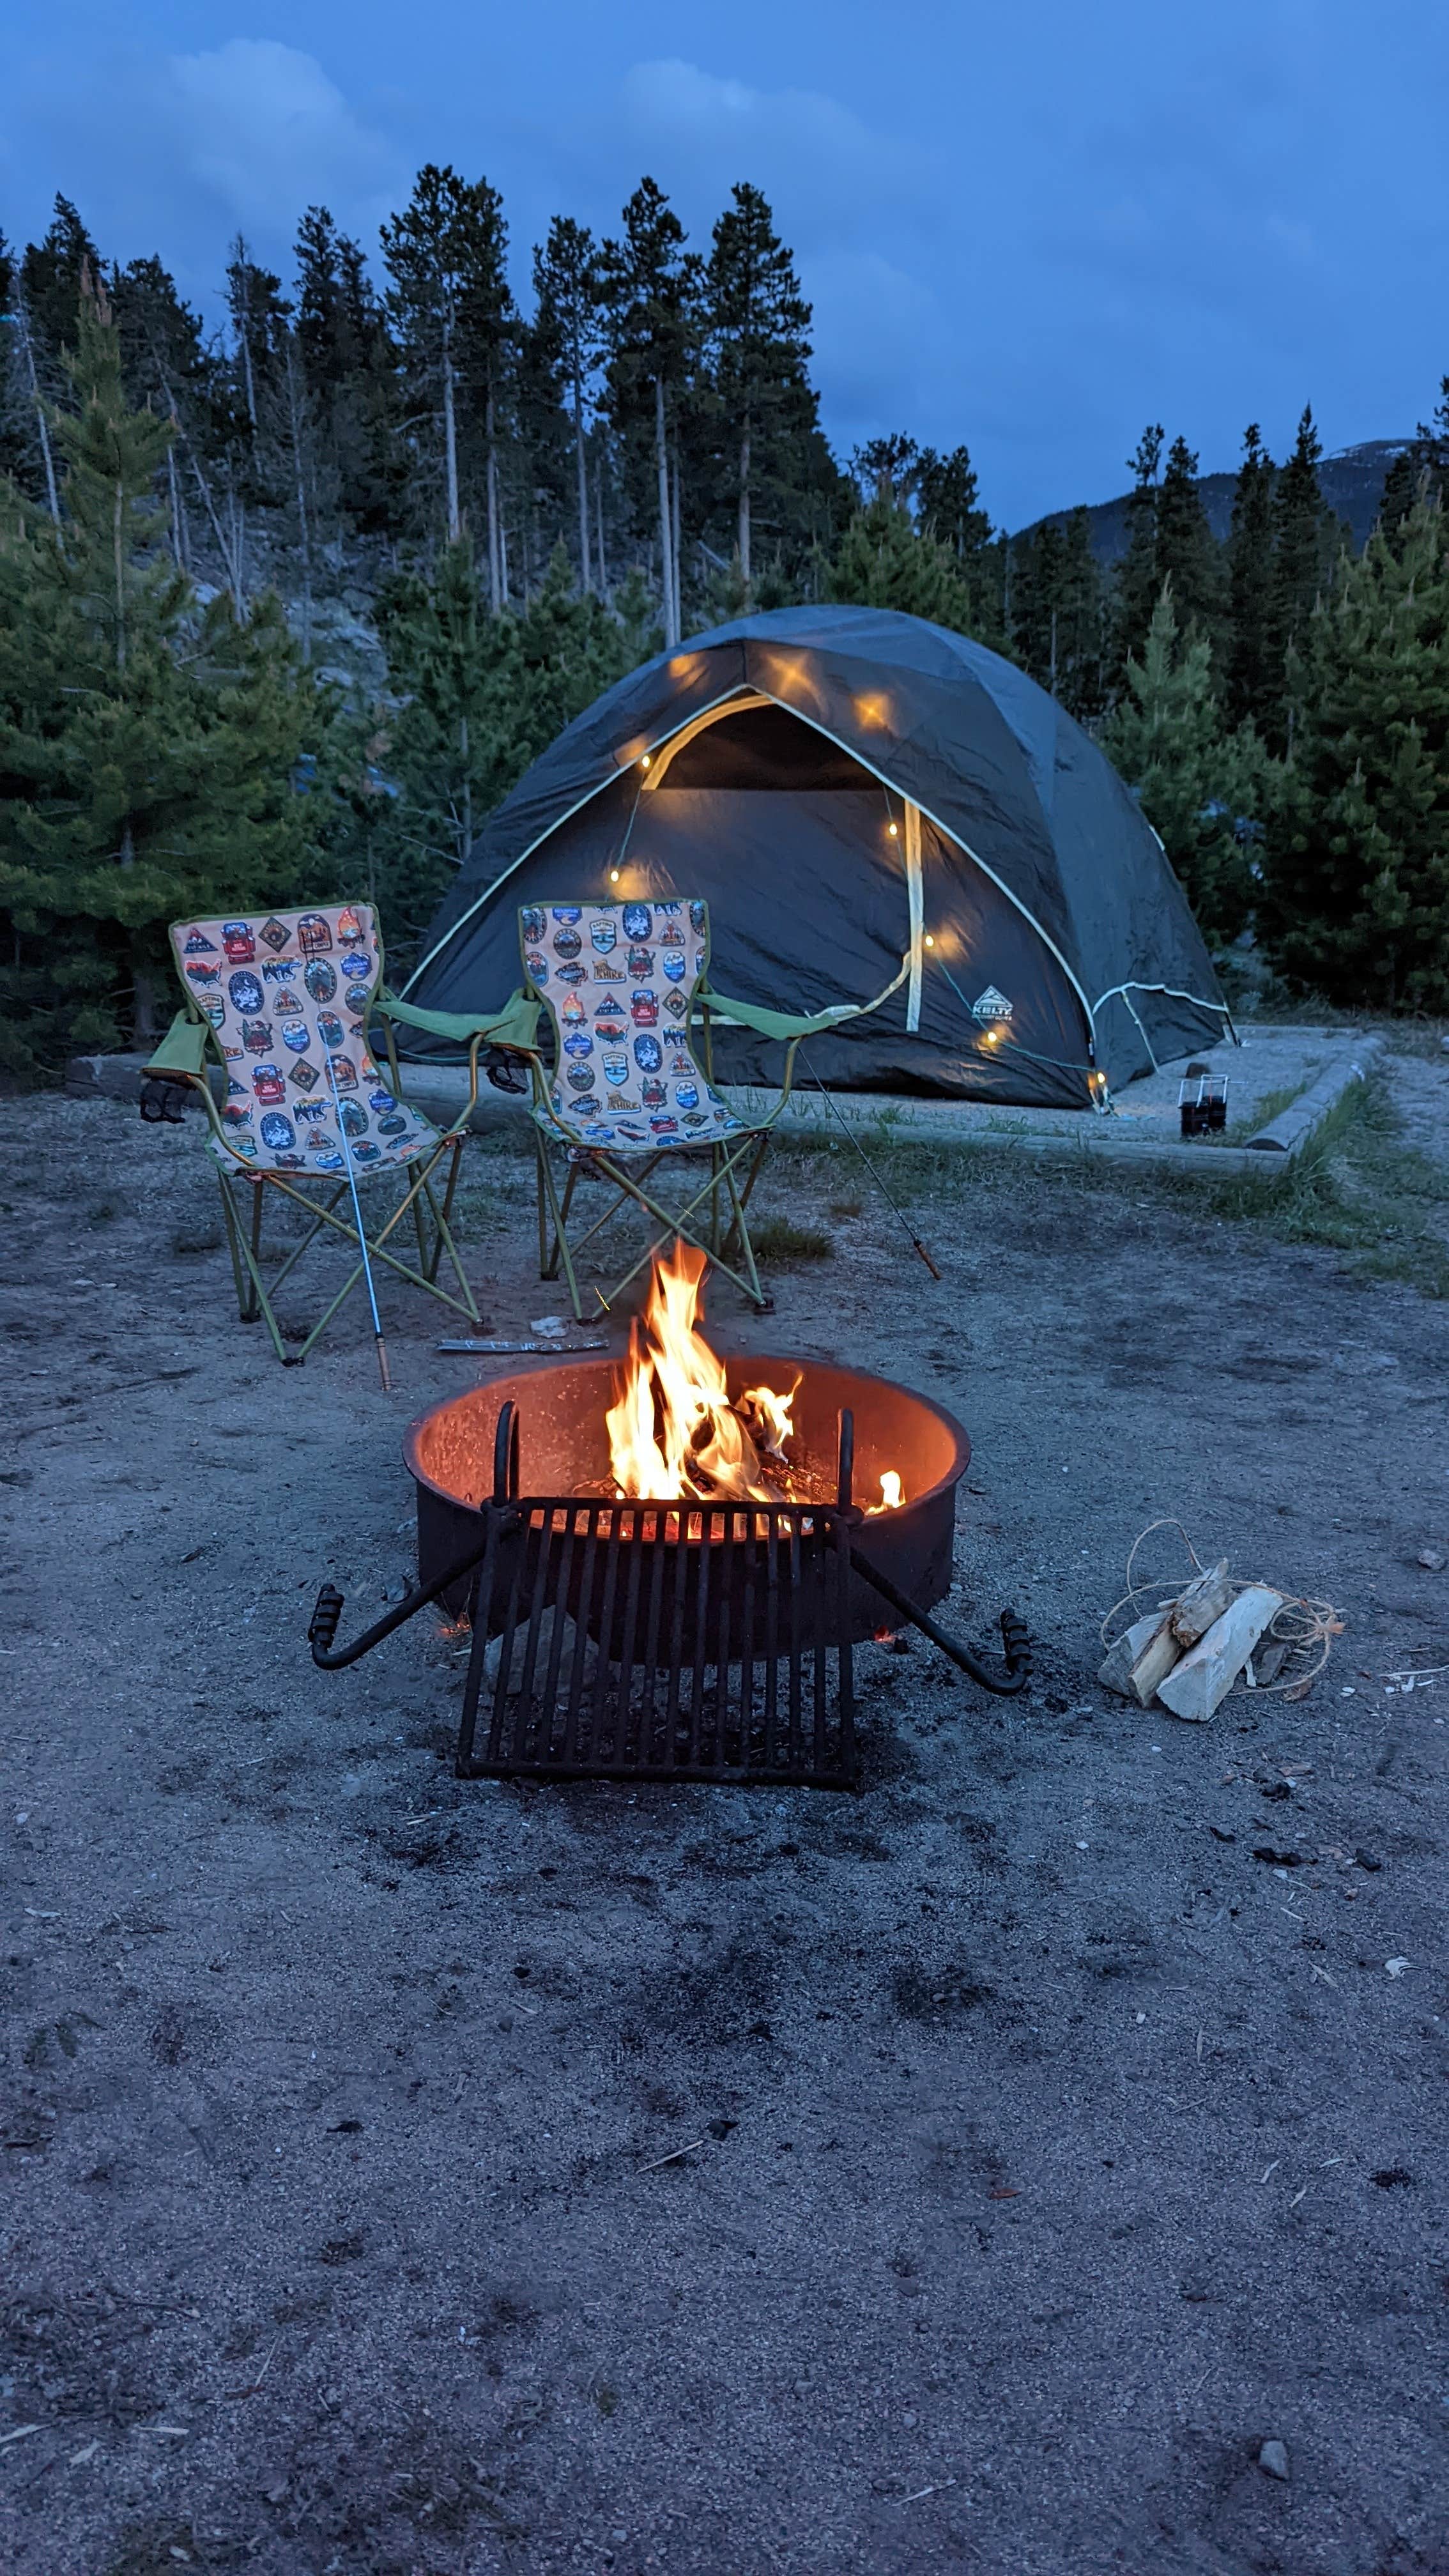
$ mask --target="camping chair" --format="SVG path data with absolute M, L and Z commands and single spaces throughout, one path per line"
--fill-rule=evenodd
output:
M 462 1141 L 477 1099 L 480 1049 L 532 1046 L 539 1013 L 519 995 L 492 1019 L 415 1012 L 382 993 L 383 947 L 370 906 L 351 904 L 261 917 L 173 924 L 170 933 L 187 1003 L 144 1070 L 141 1114 L 167 1118 L 176 1084 L 197 1090 L 206 1107 L 242 1321 L 264 1319 L 279 1359 L 300 1364 L 365 1271 L 363 1254 L 477 1323 L 481 1317 L 452 1238 L 451 1219 Z M 467 1100 L 445 1132 L 436 1128 L 400 1097 L 393 1018 L 467 1045 L 471 1082 Z M 317 1237 L 330 1233 L 359 1249 L 359 1261 L 296 1350 L 286 1350 L 271 1299 Z M 308 1223 L 267 1286 L 260 1267 L 264 1207 L 269 1190 L 303 1208 Z M 390 1171 L 403 1179 L 402 1196 L 375 1232 L 353 1221 L 352 1182 L 359 1212 L 375 1178 Z M 369 1047 L 373 1012 L 384 1014 L 389 1073 L 385 1080 Z M 402 1257 L 393 1237 L 409 1215 L 416 1235 L 416 1264 Z M 208 1061 L 220 1058 L 226 1078 L 220 1109 L 213 1096 Z M 457 1282 L 456 1294 L 437 1277 L 444 1252 Z M 446 1165 L 441 1204 L 433 1183 Z
M 763 1312 L 773 1304 L 761 1287 L 748 1225 L 748 1204 L 776 1123 L 790 1096 L 799 1043 L 875 1005 L 841 1004 L 805 1017 L 728 1000 L 708 990 L 709 906 L 699 899 L 522 906 L 518 912 L 527 998 L 546 1011 L 553 1033 L 553 1070 L 531 1050 L 541 1277 L 555 1278 L 562 1261 L 576 1318 L 583 1318 L 573 1257 L 628 1199 L 640 1207 L 656 1229 L 644 1251 L 601 1303 L 607 1310 L 663 1242 L 678 1234 L 694 1245 Z M 712 1018 L 745 1027 L 786 1046 L 782 1089 L 768 1115 L 737 1117 L 712 1080 Z M 658 1166 L 707 1153 L 709 1173 L 672 1209 L 648 1187 Z M 567 1228 L 578 1181 L 602 1177 L 615 1192 L 604 1212 L 571 1242 Z M 704 1035 L 703 1068 L 690 1042 L 696 1010 Z M 564 1148 L 565 1178 L 560 1192 L 550 1149 Z

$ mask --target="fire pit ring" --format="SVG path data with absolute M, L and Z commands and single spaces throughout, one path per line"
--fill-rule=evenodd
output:
M 875 1376 L 822 1363 L 753 1354 L 724 1361 L 731 1395 L 751 1383 L 787 1395 L 795 1386 L 794 1419 L 799 1446 L 828 1464 L 831 1488 L 835 1487 L 840 1416 L 854 1416 L 854 1494 L 866 1505 L 879 1500 L 881 1476 L 889 1470 L 901 1475 L 907 1499 L 897 1508 L 867 1514 L 854 1534 L 854 1547 L 923 1609 L 946 1598 L 951 1584 L 957 1487 L 971 1459 L 970 1437 L 950 1413 L 930 1399 Z M 431 1585 L 479 1534 L 479 1512 L 492 1493 L 496 1432 L 505 1404 L 515 1405 L 519 1429 L 518 1488 L 526 1496 L 565 1496 L 608 1492 L 609 1455 L 604 1419 L 618 1371 L 614 1361 L 544 1360 L 445 1401 L 414 1421 L 404 1438 L 404 1458 L 416 1483 L 419 1584 Z M 858 1575 L 852 1585 L 852 1641 L 861 1643 L 881 1630 L 882 1596 Z M 466 1577 L 439 1595 L 456 1616 L 466 1607 Z
M 971 1454 L 966 1432 L 941 1406 L 882 1379 L 820 1363 L 750 1358 L 751 1385 L 794 1398 L 791 1474 L 798 1485 L 808 1461 L 815 1494 L 788 1500 L 744 1494 L 623 1497 L 612 1483 L 604 1417 L 615 1374 L 609 1362 L 546 1361 L 436 1406 L 409 1428 L 404 1452 L 418 1492 L 419 1584 L 346 1648 L 334 1645 L 344 1599 L 330 1584 L 320 1591 L 309 1634 L 314 1662 L 331 1670 L 355 1661 L 430 1602 L 469 1618 L 471 1640 L 456 1763 L 460 1776 L 602 1777 L 859 1787 L 852 1649 L 910 1621 L 988 1691 L 1015 1694 L 1031 1672 L 1025 1626 L 1003 1612 L 1004 1669 L 991 1670 L 928 1615 L 950 1586 L 956 1491 Z M 871 1510 L 855 1497 L 905 1480 L 905 1500 Z M 745 1361 L 725 1362 L 728 1406 L 744 1400 Z

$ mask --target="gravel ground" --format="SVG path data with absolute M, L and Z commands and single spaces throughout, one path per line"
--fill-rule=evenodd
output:
M 183 2565 L 293 2576 L 481 2576 L 488 2570 L 795 2576 L 971 2569 L 1007 2576 L 1399 2576 L 1446 2569 L 1444 1763 L 1449 1676 L 1407 1694 L 1384 1677 L 1449 1661 L 1443 1304 L 1348 1276 L 1336 1255 L 1058 1173 L 965 1175 L 919 1211 L 945 1280 L 914 1266 L 848 1156 L 778 1162 L 769 1204 L 831 1222 L 836 1257 L 778 1275 L 775 1317 L 714 1300 L 722 1343 L 846 1357 L 937 1395 L 973 1434 L 953 1616 L 980 1638 L 1010 1598 L 1041 1641 L 1029 1700 L 987 1702 L 924 1648 L 868 1651 L 868 1785 L 862 1797 L 457 1784 L 448 1765 L 459 1647 L 423 1620 L 347 1675 L 316 1674 L 303 1639 L 315 1586 L 334 1575 L 362 1617 L 407 1577 L 411 1494 L 398 1443 L 409 1415 L 468 1381 L 421 1299 L 388 1307 L 397 1394 L 380 1394 L 361 1310 L 296 1373 L 237 1323 L 198 1133 L 144 1130 L 117 1104 L 46 1099 L 5 1105 L 6 1544 L 3 2059 L 0 2063 L 0 2562 L 17 2576 L 167 2576 Z M 1306 1702 L 1236 1692 L 1206 1729 L 1134 1711 L 1096 1688 L 1097 1628 L 1134 1535 L 1159 1512 L 1181 1515 L 1201 1552 L 1339 1604 L 1348 1626 Z M 471 1262 L 499 1330 L 558 1305 L 530 1274 L 528 1175 L 503 1147 L 470 1145 Z

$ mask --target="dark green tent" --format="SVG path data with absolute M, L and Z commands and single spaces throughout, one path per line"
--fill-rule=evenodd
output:
M 593 898 L 703 896 L 712 907 L 712 984 L 742 999 L 805 1012 L 886 995 L 878 1008 L 807 1048 L 808 1070 L 839 1087 L 1087 1108 L 1101 1091 L 1222 1038 L 1227 1015 L 1207 953 L 1160 843 L 1103 753 L 1044 691 L 1002 658 L 959 635 L 897 612 L 827 605 L 775 611 L 724 626 L 646 664 L 596 702 L 534 764 L 486 824 L 429 933 L 406 998 L 430 1010 L 473 1011 L 498 1006 L 520 978 L 517 906 Z M 770 1079 L 772 1053 L 738 1034 L 716 1056 L 724 1079 Z

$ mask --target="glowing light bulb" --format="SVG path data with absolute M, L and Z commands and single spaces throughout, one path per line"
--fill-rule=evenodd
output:
M 888 824 L 888 835 L 893 838 L 898 837 L 898 825 L 893 821 Z
M 647 754 L 642 756 L 640 765 L 643 770 L 647 771 L 651 765 L 651 756 Z
M 989 1029 L 984 1032 L 983 1043 L 988 1046 L 993 1046 L 997 1043 L 998 1033 L 995 1029 Z
M 611 883 L 618 883 L 620 873 L 617 868 L 612 868 L 609 872 L 609 878 Z
M 928 948 L 933 948 L 935 944 L 934 938 L 932 934 L 926 934 L 924 940 L 924 945 Z

